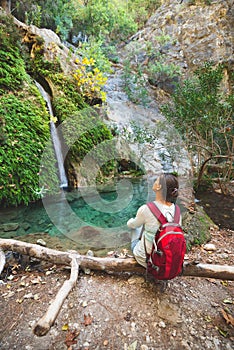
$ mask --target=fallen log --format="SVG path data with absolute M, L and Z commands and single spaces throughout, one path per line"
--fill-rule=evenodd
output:
M 38 336 L 42 336 L 46 334 L 54 323 L 57 316 L 65 300 L 72 289 L 76 284 L 78 278 L 79 268 L 109 272 L 116 272 L 145 273 L 145 269 L 138 264 L 134 258 L 114 258 L 110 257 L 104 258 L 81 255 L 75 251 L 65 252 L 59 251 L 41 246 L 36 244 L 32 244 L 12 239 L 0 239 L 0 274 L 4 267 L 5 261 L 5 256 L 3 251 L 13 251 L 25 255 L 57 264 L 71 266 L 71 270 L 70 279 L 65 282 L 58 292 L 55 298 L 51 303 L 46 313 L 36 324 L 32 332 Z M 199 264 L 193 263 L 184 263 L 182 276 L 186 276 L 203 277 L 227 280 L 234 280 L 234 266 L 222 265 Z
M 106 257 L 104 258 L 81 255 L 76 252 L 64 252 L 40 246 L 40 245 L 28 243 L 11 239 L 0 239 L 0 248 L 4 251 L 8 250 L 13 251 L 39 259 L 48 261 L 57 264 L 69 266 L 71 263 L 72 257 L 76 258 L 77 262 L 82 269 L 88 268 L 94 270 L 109 272 L 123 272 L 138 273 L 142 274 L 145 273 L 145 269 L 136 262 L 134 258 L 122 258 Z M 189 262 L 184 262 L 182 276 L 202 277 L 226 280 L 234 280 L 234 266 L 224 265 L 218 265 Z

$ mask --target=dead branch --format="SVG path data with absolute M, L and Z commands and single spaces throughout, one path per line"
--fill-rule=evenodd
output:
M 50 305 L 46 313 L 37 323 L 33 330 L 34 334 L 38 336 L 42 336 L 46 334 L 50 329 L 53 324 L 65 300 L 72 289 L 75 285 L 77 281 L 78 278 L 79 266 L 76 259 L 75 258 L 71 256 L 71 270 L 70 279 L 65 281 L 63 285 L 58 292 L 55 298 Z

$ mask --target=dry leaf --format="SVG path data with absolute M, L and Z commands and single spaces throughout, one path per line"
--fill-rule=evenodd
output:
M 67 331 L 69 329 L 69 325 L 68 324 L 64 324 L 62 327 L 62 331 Z
M 91 324 L 92 324 L 93 319 L 91 315 L 89 313 L 88 315 L 84 314 L 84 325 L 87 326 Z
M 228 281 L 222 281 L 220 282 L 223 286 L 227 287 L 228 285 Z
M 137 340 L 135 341 L 131 344 L 128 346 L 127 350 L 136 350 L 137 344 Z
M 216 327 L 216 328 L 222 336 L 226 338 L 228 334 L 228 332 L 218 327 Z
M 39 284 L 41 281 L 41 277 L 39 276 L 36 278 L 31 280 L 31 283 L 34 284 Z
M 68 348 L 72 347 L 70 346 L 72 345 L 77 343 L 78 342 L 74 339 L 79 335 L 80 332 L 77 330 L 73 331 L 68 331 L 66 335 L 65 343 Z
M 223 303 L 228 304 L 233 304 L 234 302 L 233 301 L 229 299 L 225 299 L 224 301 L 223 299 Z
M 227 313 L 223 308 L 221 311 L 221 312 L 223 316 L 227 323 L 228 324 L 230 323 L 233 327 L 234 325 L 234 318 L 231 314 Z
M 16 299 L 16 302 L 20 304 L 23 302 L 23 299 Z

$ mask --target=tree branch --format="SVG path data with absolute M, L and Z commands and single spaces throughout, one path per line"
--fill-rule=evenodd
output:
M 70 279 L 65 281 L 63 285 L 58 292 L 55 298 L 51 303 L 46 313 L 37 323 L 33 330 L 34 334 L 38 336 L 42 336 L 46 334 L 50 329 L 54 322 L 65 300 L 72 289 L 75 285 L 77 281 L 78 278 L 79 266 L 76 259 L 77 258 L 71 257 L 71 270 Z

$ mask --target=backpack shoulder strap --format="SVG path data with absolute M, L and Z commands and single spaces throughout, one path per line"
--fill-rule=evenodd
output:
M 175 208 L 174 222 L 178 224 L 180 223 L 180 209 L 178 205 L 176 203 Z
M 162 225 L 168 222 L 164 215 L 161 212 L 157 206 L 154 202 L 150 202 L 148 203 L 147 204 L 147 205 L 151 211 L 158 220 Z

